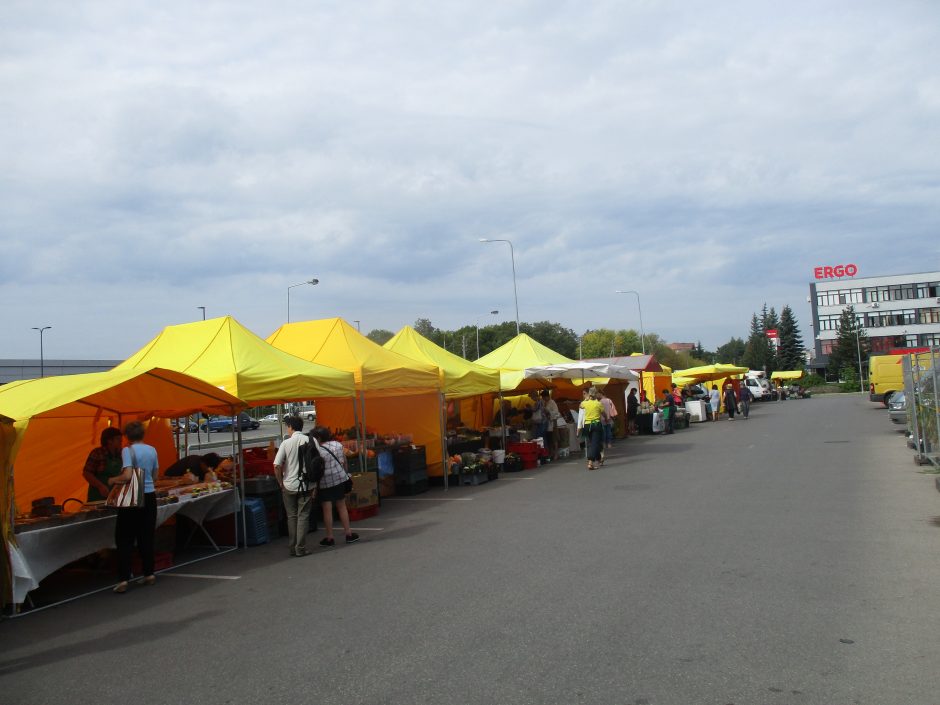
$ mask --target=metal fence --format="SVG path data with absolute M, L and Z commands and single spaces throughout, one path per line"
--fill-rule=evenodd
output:
M 938 407 L 938 363 L 940 363 L 940 348 L 933 348 L 928 352 L 905 356 L 902 360 L 903 367 L 908 425 L 911 435 L 911 442 L 916 454 L 917 461 L 921 464 L 930 464 L 935 469 L 940 470 L 940 407 Z

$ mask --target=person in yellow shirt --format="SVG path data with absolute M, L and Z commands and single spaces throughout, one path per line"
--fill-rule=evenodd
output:
M 584 424 L 582 430 L 582 436 L 586 439 L 587 449 L 587 470 L 599 469 L 602 464 L 603 428 L 603 424 L 607 416 L 596 389 L 592 388 L 583 392 L 584 399 L 579 406 L 584 410 Z

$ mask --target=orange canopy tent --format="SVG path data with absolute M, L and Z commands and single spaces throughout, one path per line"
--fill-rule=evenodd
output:
M 13 382 L 0 387 L 0 516 L 5 546 L 13 541 L 11 510 L 25 512 L 38 497 L 53 496 L 59 502 L 71 497 L 84 498 L 88 486 L 81 473 L 88 453 L 99 445 L 100 431 L 109 426 L 121 427 L 126 421 L 173 418 L 202 410 L 232 414 L 246 405 L 241 400 L 205 382 L 178 372 L 156 368 L 149 370 L 113 370 L 108 372 L 62 376 Z M 173 444 L 167 423 L 150 424 L 146 440 L 162 453 Z

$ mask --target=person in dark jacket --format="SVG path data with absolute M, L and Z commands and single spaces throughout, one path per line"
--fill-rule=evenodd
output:
M 725 387 L 724 394 L 724 399 L 723 399 L 729 420 L 734 420 L 736 409 L 737 399 L 732 384 L 728 383 Z
M 746 385 L 741 385 L 739 392 L 739 398 L 741 406 L 741 413 L 746 421 L 749 417 L 749 409 L 750 403 L 753 397 Z

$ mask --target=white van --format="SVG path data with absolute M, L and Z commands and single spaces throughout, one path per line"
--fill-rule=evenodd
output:
M 755 400 L 768 401 L 775 399 L 775 391 L 771 382 L 765 378 L 763 371 L 748 370 L 744 382 L 752 394 Z
M 761 383 L 767 384 L 766 380 L 755 377 L 748 376 L 742 381 L 750 392 L 755 401 L 763 400 L 766 388 Z

